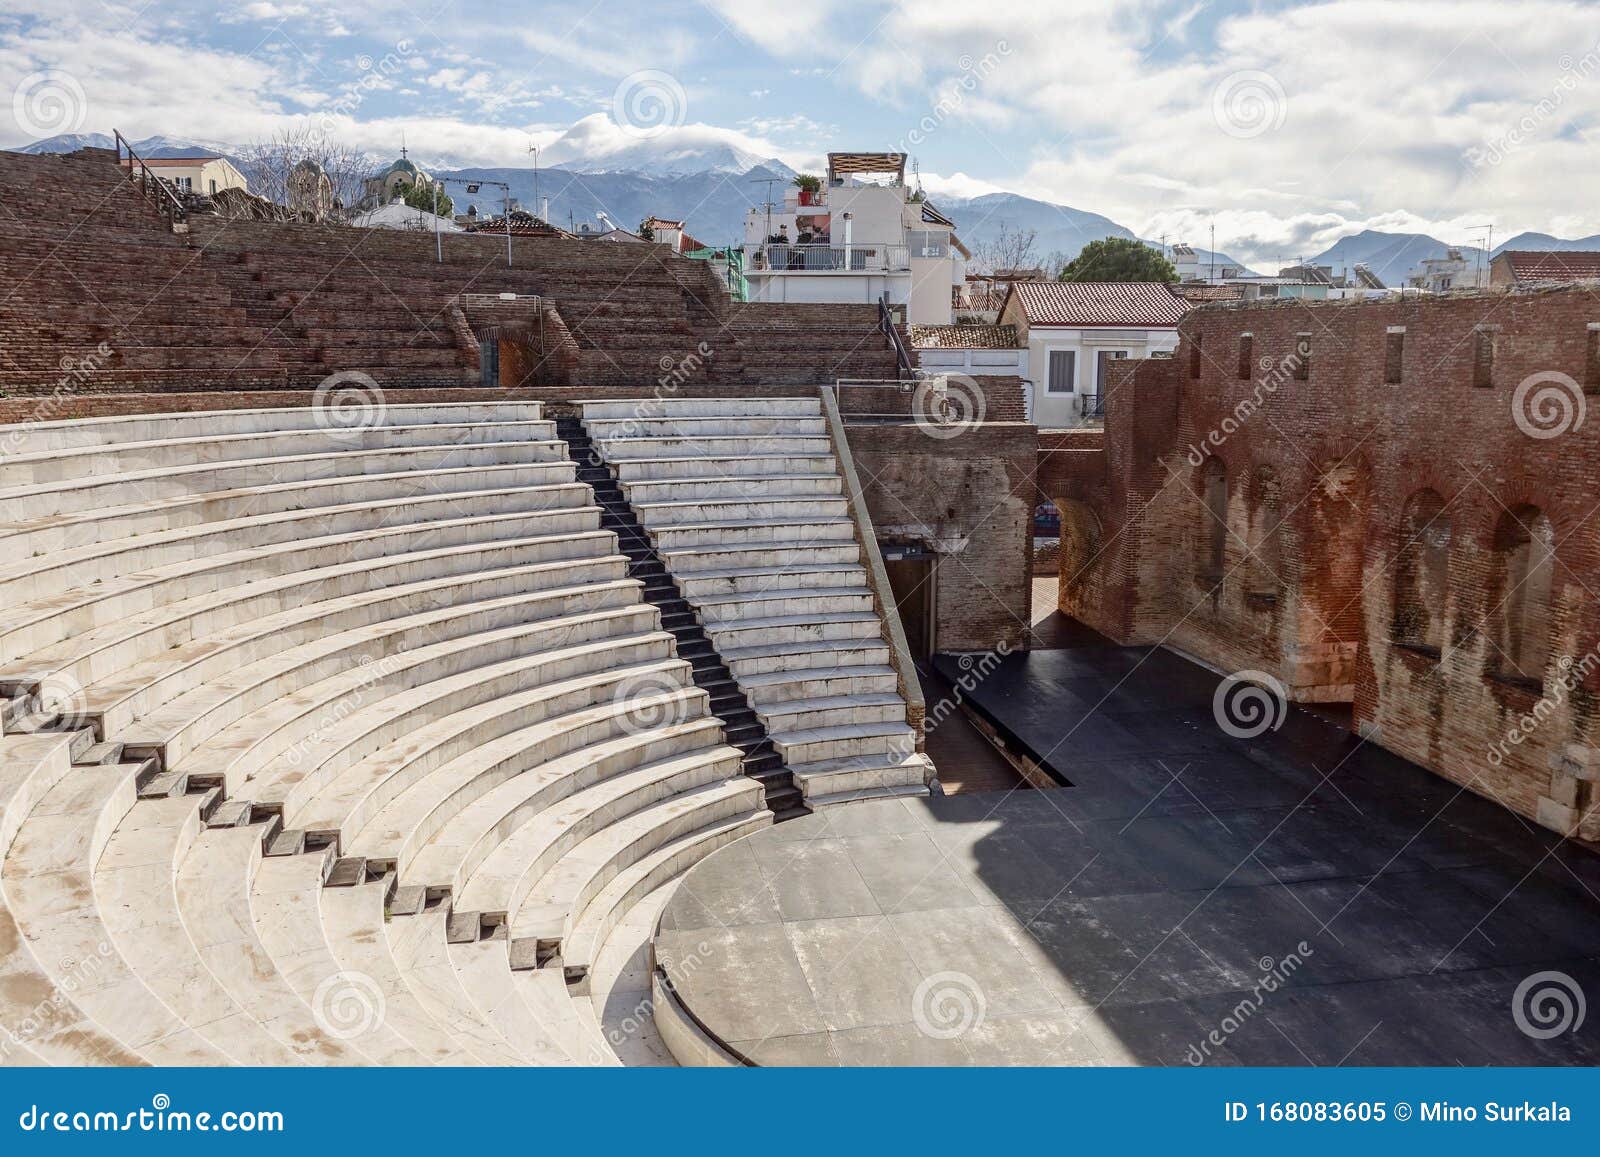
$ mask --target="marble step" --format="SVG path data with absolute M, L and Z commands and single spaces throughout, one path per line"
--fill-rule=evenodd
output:
M 643 418 L 662 416 L 681 417 L 710 416 L 808 416 L 822 413 L 818 397 L 753 397 L 749 398 L 665 398 L 585 401 L 578 403 L 586 426 L 592 420 Z
M 897 674 L 891 665 L 883 664 L 831 665 L 820 667 L 788 667 L 761 673 L 746 673 L 738 676 L 739 686 L 757 711 L 796 701 L 846 696 L 894 693 L 898 686 Z
M 225 778 L 230 795 L 247 786 L 249 797 L 292 814 L 342 770 L 393 741 L 445 715 L 532 686 L 583 673 L 607 662 L 618 637 L 652 635 L 634 657 L 641 662 L 671 654 L 672 636 L 654 630 L 654 608 L 636 606 L 466 636 L 343 671 L 289 698 L 269 701 L 194 749 L 193 765 Z
M 160 467 L 231 461 L 292 458 L 300 454 L 336 452 L 356 454 L 375 449 L 436 447 L 495 442 L 537 442 L 553 449 L 554 423 L 538 421 L 451 424 L 433 423 L 414 426 L 379 426 L 339 430 L 337 434 L 319 428 L 220 434 L 198 433 L 188 438 L 167 438 L 138 442 L 116 442 L 101 446 L 67 448 L 12 455 L 0 461 L 0 490 Z
M 861 756 L 886 756 L 896 760 L 907 759 L 916 754 L 916 734 L 906 722 L 888 721 L 801 729 L 772 736 L 772 744 L 798 779 L 807 771 L 814 773 L 819 769 L 805 766 Z
M 652 736 L 647 743 L 613 744 L 612 752 L 596 752 L 593 760 L 550 768 L 529 782 L 513 781 L 484 803 L 487 816 L 476 817 L 471 830 L 485 831 L 483 820 L 500 816 L 455 867 L 458 884 L 454 892 L 459 907 L 501 919 L 518 909 L 561 857 L 611 824 L 676 795 L 739 779 L 739 751 L 720 743 L 720 729 L 707 718 Z
M 636 506 L 663 503 L 687 502 L 702 499 L 759 499 L 771 497 L 835 497 L 842 494 L 843 480 L 837 473 L 824 472 L 815 474 L 776 474 L 727 478 L 706 478 L 639 480 L 622 483 L 622 489 L 628 500 Z
M 801 452 L 757 452 L 713 454 L 708 451 L 703 454 L 614 459 L 608 459 L 619 482 L 707 479 L 718 480 L 793 474 L 810 475 L 834 473 L 837 467 L 830 448 L 811 448 Z
M 137 802 L 110 837 L 93 873 L 95 897 L 112 945 L 143 982 L 184 1023 L 239 1065 L 288 1065 L 298 1063 L 299 1055 L 266 1031 L 224 988 L 195 950 L 184 927 L 176 892 L 179 865 L 203 827 L 200 796 L 183 795 Z
M 180 499 L 191 495 L 320 480 L 334 481 L 369 476 L 460 469 L 569 465 L 563 443 L 508 441 L 449 446 L 396 447 L 353 454 L 338 449 L 286 458 L 262 458 L 162 466 L 0 489 L 0 507 L 8 523 L 64 516 L 138 502 Z
M 318 406 L 299 407 L 185 411 L 169 413 L 118 415 L 0 426 L 0 440 L 7 444 L 7 453 L 26 454 L 179 437 L 228 434 L 241 435 L 297 430 L 322 430 L 334 423 L 329 409 Z M 447 402 L 403 403 L 388 400 L 361 416 L 370 423 L 409 426 L 437 423 L 458 424 L 487 424 L 504 420 L 533 421 L 542 417 L 542 403 L 534 401 Z

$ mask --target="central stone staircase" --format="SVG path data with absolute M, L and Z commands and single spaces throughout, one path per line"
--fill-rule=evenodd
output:
M 810 813 L 793 778 L 774 749 L 766 729 L 708 637 L 697 616 L 661 560 L 611 471 L 595 454 L 592 440 L 578 418 L 557 418 L 556 428 L 577 468 L 577 479 L 591 487 L 602 510 L 601 525 L 618 535 L 618 548 L 628 559 L 628 575 L 643 582 L 642 596 L 661 611 L 661 626 L 674 634 L 678 655 L 691 663 L 695 683 L 709 694 L 709 711 L 724 721 L 726 740 L 741 750 L 743 773 L 763 783 L 766 803 L 779 821 Z
M 909 721 L 901 680 L 915 675 L 897 668 L 868 572 L 864 548 L 873 536 L 862 511 L 852 511 L 818 396 L 749 399 L 685 398 L 582 402 L 582 424 L 660 559 L 754 711 L 809 807 L 883 795 L 927 794 L 934 772 Z

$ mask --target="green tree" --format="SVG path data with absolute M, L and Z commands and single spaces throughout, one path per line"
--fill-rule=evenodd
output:
M 1158 251 L 1136 240 L 1124 238 L 1107 238 L 1090 242 L 1079 253 L 1060 273 L 1058 280 L 1084 282 L 1176 282 L 1178 277 L 1173 265 Z
M 453 200 L 442 188 L 432 187 L 422 187 L 410 184 L 402 186 L 402 198 L 408 206 L 447 217 L 453 214 Z
M 647 242 L 654 241 L 654 230 L 648 219 L 641 221 L 638 227 L 637 232 L 641 239 Z

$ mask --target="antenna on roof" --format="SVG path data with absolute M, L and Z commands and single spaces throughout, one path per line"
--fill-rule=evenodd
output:
M 762 242 L 765 246 L 772 234 L 771 218 L 774 205 L 772 198 L 772 186 L 783 178 L 769 177 L 754 179 L 751 183 L 767 185 L 766 199 L 763 204 L 765 215 L 765 227 Z
M 401 132 L 402 142 L 401 152 L 402 154 L 402 159 L 406 159 L 408 155 L 406 146 L 404 129 L 402 128 Z

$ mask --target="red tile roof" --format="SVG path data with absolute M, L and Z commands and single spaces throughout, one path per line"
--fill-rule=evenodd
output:
M 1008 325 L 913 325 L 909 327 L 910 347 L 921 349 L 1015 349 L 1021 346 L 1015 327 Z
M 1600 278 L 1600 252 L 1584 251 L 1508 251 L 1499 255 L 1508 261 L 1514 281 L 1580 280 Z
M 1016 282 L 1009 293 L 1018 300 L 1030 325 L 1085 327 L 1175 327 L 1190 306 L 1165 283 L 1052 282 Z

